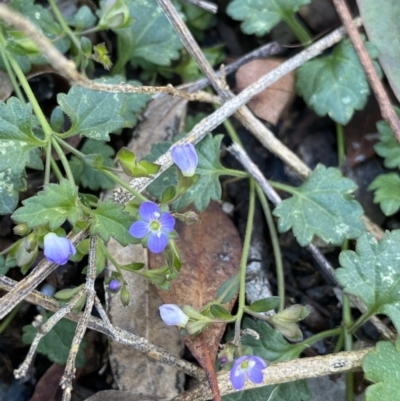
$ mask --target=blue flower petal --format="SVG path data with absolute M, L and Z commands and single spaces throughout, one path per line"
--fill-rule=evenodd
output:
M 239 368 L 241 367 L 236 368 L 236 369 L 233 367 L 230 372 L 230 379 L 233 387 L 237 390 L 241 390 L 244 386 L 245 380 L 245 376 L 244 372 Z
M 168 235 L 162 232 L 160 233 L 152 233 L 149 235 L 148 242 L 148 247 L 151 252 L 155 253 L 159 253 L 163 251 L 167 245 L 169 240 Z
M 198 163 L 198 157 L 194 145 L 190 143 L 182 146 L 174 146 L 171 150 L 171 155 L 175 163 L 179 168 L 182 172 L 183 175 L 188 176 L 193 176 Z
M 147 235 L 148 235 L 150 231 L 149 228 L 149 223 L 141 220 L 132 224 L 129 230 L 130 235 L 134 237 L 135 238 L 143 238 Z
M 175 224 L 175 220 L 170 213 L 165 212 L 165 213 L 162 214 L 159 220 L 159 221 L 161 225 L 161 230 L 165 232 L 166 233 L 170 233 L 174 228 Z
M 249 380 L 256 384 L 258 384 L 262 383 L 263 379 L 263 374 L 262 370 L 258 369 L 254 366 L 252 366 L 254 367 L 249 369 L 246 371 L 247 377 L 248 375 Z
M 178 305 L 172 304 L 164 304 L 159 307 L 161 317 L 164 322 L 165 323 L 170 326 L 176 325 L 184 328 L 190 318 L 180 309 Z
M 54 233 L 47 233 L 44 238 L 44 254 L 47 259 L 51 262 L 61 265 L 66 264 L 68 260 L 70 255 L 76 255 L 76 249 L 68 238 L 64 237 L 59 237 Z
M 140 206 L 139 210 L 139 214 L 142 220 L 149 222 L 153 220 L 157 220 L 160 216 L 160 209 L 158 205 L 152 202 L 143 202 Z
M 261 369 L 261 370 L 267 367 L 267 364 L 264 359 L 261 358 L 256 356 L 252 356 L 248 359 L 250 359 L 255 362 L 254 368 Z

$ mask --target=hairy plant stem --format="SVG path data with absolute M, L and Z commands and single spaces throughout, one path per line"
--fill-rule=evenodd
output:
M 12 84 L 14 91 L 21 102 L 21 103 L 25 103 L 25 99 L 17 81 L 13 70 L 11 67 L 9 59 L 8 59 L 4 44 L 5 44 L 4 38 L 0 35 L 1 39 L 0 54 L 1 54 L 7 73 L 10 80 Z
M 244 312 L 245 306 L 245 294 L 246 272 L 247 262 L 250 246 L 253 224 L 255 208 L 255 185 L 254 181 L 250 178 L 250 183 L 249 206 L 247 223 L 241 258 L 239 274 L 240 274 L 239 289 L 239 300 L 238 311 L 236 315 L 235 330 L 235 334 L 234 338 L 232 342 L 237 346 L 240 340 L 240 334 L 241 320 Z
M 257 195 L 263 209 L 265 217 L 266 218 L 272 245 L 275 263 L 277 278 L 277 293 L 280 299 L 279 302 L 279 312 L 283 311 L 285 307 L 285 282 L 282 259 L 282 256 L 277 233 L 274 220 L 273 219 L 270 207 L 265 195 L 259 185 L 256 186 Z
M 18 64 L 11 55 L 8 55 L 10 63 L 22 86 L 28 99 L 32 106 L 36 116 L 37 117 L 45 135 L 45 140 L 43 141 L 43 145 L 49 141 L 52 134 L 52 129 L 49 124 L 38 102 L 23 72 Z
M 51 156 L 52 150 L 51 141 L 48 141 L 46 148 L 46 152 L 45 169 L 44 181 L 44 185 L 48 184 L 50 181 L 50 176 L 51 164 L 52 154 Z
M 134 196 L 143 201 L 148 201 L 148 199 L 144 196 L 132 188 L 120 178 L 106 167 L 96 171 L 99 171 L 120 185 L 134 195 Z M 67 149 L 76 156 L 83 161 L 86 155 L 79 151 L 62 139 L 56 135 L 55 140 L 62 146 Z
M 342 124 L 338 123 L 336 123 L 336 131 L 337 143 L 338 161 L 338 165 L 340 166 L 344 163 L 345 159 L 345 144 L 344 129 Z
M 48 0 L 49 3 L 55 16 L 63 29 L 63 30 L 68 36 L 71 40 L 76 48 L 79 54 L 79 61 L 76 63 L 79 65 L 80 60 L 83 55 L 80 42 L 79 41 L 66 22 L 55 1 L 53 0 Z
M 70 182 L 74 185 L 76 185 L 75 182 L 69 163 L 63 151 L 57 141 L 55 137 L 51 137 L 51 142 L 60 159 L 67 177 Z
M 60 169 L 59 168 L 56 161 L 55 161 L 52 156 L 50 159 L 51 167 L 58 181 L 60 181 L 63 177 L 63 176 Z
M 309 33 L 305 27 L 299 20 L 297 16 L 293 13 L 288 13 L 283 19 L 287 24 L 292 31 L 300 42 L 304 45 L 310 44 L 312 43 L 312 39 Z

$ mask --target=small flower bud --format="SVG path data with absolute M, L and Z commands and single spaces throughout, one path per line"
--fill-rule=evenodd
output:
M 175 217 L 186 224 L 187 225 L 189 225 L 200 222 L 200 217 L 196 212 L 192 211 L 188 211 L 182 214 L 178 213 L 176 213 L 174 214 L 174 218 Z
M 123 305 L 124 306 L 128 306 L 130 301 L 130 293 L 128 289 L 124 287 L 121 291 L 120 296 L 121 301 Z
M 112 278 L 110 282 L 108 284 L 107 289 L 112 293 L 116 293 L 120 290 L 121 286 L 122 285 L 120 281 L 114 278 Z
M 182 311 L 178 305 L 172 304 L 164 304 L 159 307 L 161 317 L 165 324 L 169 326 L 174 326 L 185 327 L 189 319 L 189 317 Z
M 179 168 L 184 176 L 189 177 L 193 176 L 198 163 L 198 157 L 194 146 L 190 143 L 180 146 L 174 146 L 171 151 L 172 158 L 174 162 Z
M 17 224 L 19 225 L 15 226 L 13 230 L 16 235 L 22 236 L 26 235 L 29 231 L 29 230 L 26 224 Z

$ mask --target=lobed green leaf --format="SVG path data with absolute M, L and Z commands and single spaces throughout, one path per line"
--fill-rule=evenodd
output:
M 329 55 L 319 57 L 305 63 L 298 69 L 296 87 L 298 94 L 302 96 L 309 107 L 315 111 L 319 116 L 329 115 L 336 122 L 344 125 L 348 123 L 352 117 L 355 110 L 363 110 L 370 92 L 367 78 L 356 53 L 349 39 L 345 39 L 335 47 L 333 52 Z M 366 44 L 371 56 L 376 57 L 377 55 L 376 51 L 371 44 Z
M 382 210 L 385 215 L 388 216 L 392 215 L 397 212 L 400 208 L 400 176 L 396 173 L 388 173 L 377 176 L 374 180 L 368 187 L 369 190 L 375 190 L 374 199 L 374 203 L 379 203 Z
M 242 21 L 241 28 L 244 33 L 249 34 L 254 34 L 258 36 L 262 36 L 267 33 L 281 21 L 297 11 L 302 6 L 310 3 L 310 0 L 274 0 L 266 2 L 267 1 L 253 0 L 233 0 L 228 6 L 226 11 L 229 16 L 238 21 Z
M 365 233 L 358 239 L 355 251 L 342 251 L 339 258 L 341 268 L 336 270 L 336 277 L 346 293 L 350 293 L 363 301 L 367 308 L 368 313 L 373 314 L 381 313 L 390 317 L 398 332 L 400 329 L 400 255 L 399 251 L 400 237 L 400 230 L 395 230 L 391 232 L 387 231 L 379 243 L 370 233 Z
M 62 179 L 59 184 L 47 184 L 42 192 L 41 190 L 37 195 L 27 199 L 22 202 L 23 206 L 13 213 L 12 218 L 16 223 L 25 223 L 30 228 L 32 228 L 48 224 L 51 231 L 53 231 L 62 225 L 67 219 L 72 224 L 76 223 L 82 216 L 82 212 L 78 202 L 78 188 L 65 179 Z
M 312 173 L 301 186 L 295 189 L 292 197 L 283 201 L 272 213 L 279 218 L 278 227 L 280 232 L 285 232 L 292 228 L 295 236 L 300 245 L 305 246 L 309 244 L 315 235 L 332 244 L 341 245 L 345 239 L 353 239 L 358 237 L 366 230 L 362 220 L 363 210 L 359 203 L 353 199 L 351 193 L 355 191 L 357 185 L 348 178 L 344 178 L 339 170 L 335 168 L 328 168 L 319 164 Z

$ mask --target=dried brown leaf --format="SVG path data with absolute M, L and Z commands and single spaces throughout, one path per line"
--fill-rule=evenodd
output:
M 218 204 L 213 201 L 201 216 L 201 223 L 188 226 L 178 223 L 176 228 L 179 234 L 178 244 L 182 255 L 182 268 L 177 278 L 173 280 L 169 291 L 158 290 L 163 302 L 181 305 L 187 304 L 198 310 L 217 298 L 217 291 L 222 284 L 237 273 L 241 255 L 241 241 L 238 231 L 228 216 L 223 212 Z M 215 359 L 226 324 L 211 324 L 201 335 L 184 337 L 185 343 L 199 363 L 206 371 L 208 377 L 213 374 Z M 151 268 L 160 267 L 163 263 L 163 256 L 150 253 L 149 262 Z M 224 305 L 231 311 L 235 300 L 233 300 L 228 304 Z
M 255 115 L 275 125 L 281 117 L 283 113 L 293 100 L 295 96 L 294 90 L 295 76 L 293 71 L 283 77 L 253 98 L 248 105 Z M 237 91 L 241 91 L 264 75 L 276 68 L 285 60 L 276 58 L 274 59 L 255 60 L 246 64 L 239 69 L 236 74 Z

